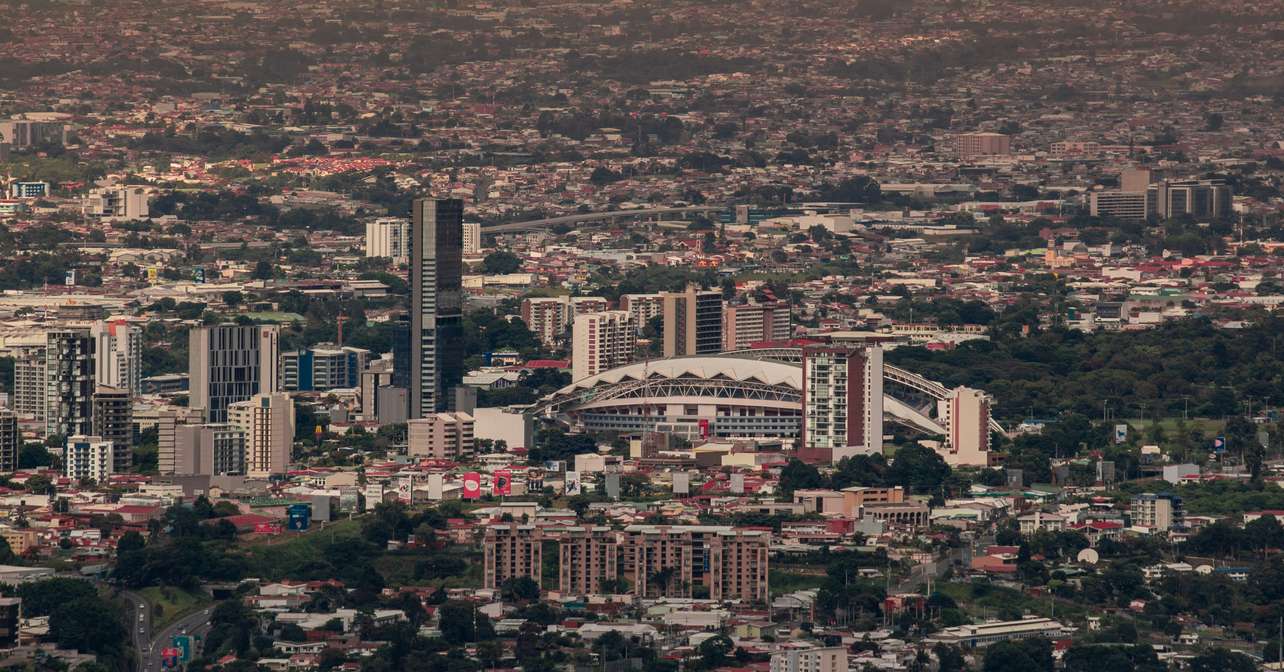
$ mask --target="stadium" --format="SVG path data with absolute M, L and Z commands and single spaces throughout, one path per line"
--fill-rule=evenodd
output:
M 783 347 L 725 352 L 717 355 L 684 357 L 634 363 L 579 380 L 545 397 L 532 410 L 535 414 L 561 420 L 588 431 L 630 434 L 658 431 L 690 437 L 799 437 L 802 429 L 802 349 Z M 884 365 L 884 420 L 924 435 L 944 435 L 947 431 L 935 417 L 938 403 L 951 393 L 945 386 L 898 367 Z M 991 420 L 990 429 L 1003 433 L 1003 428 Z

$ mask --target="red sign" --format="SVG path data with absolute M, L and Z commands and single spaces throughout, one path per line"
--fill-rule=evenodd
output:
M 703 439 L 706 440 L 709 438 L 709 419 L 699 419 L 698 424 L 702 440 Z
M 173 647 L 161 648 L 162 668 L 175 668 L 178 666 L 180 657 L 182 652 L 179 648 Z
M 479 499 L 481 496 L 481 475 L 477 472 L 469 472 L 464 474 L 462 483 L 463 487 L 463 491 L 462 495 L 464 499 Z
M 494 496 L 511 495 L 511 480 L 512 476 L 510 470 L 498 470 L 494 473 L 493 490 Z
M 278 535 L 282 533 L 283 529 L 281 525 L 276 523 L 256 523 L 254 526 L 254 533 L 258 534 L 273 535 Z

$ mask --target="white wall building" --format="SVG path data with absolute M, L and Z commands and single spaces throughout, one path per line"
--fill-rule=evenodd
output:
M 951 466 L 988 466 L 990 443 L 990 398 L 982 391 L 965 387 L 952 389 L 947 398 L 938 402 L 938 412 L 941 422 L 948 430 L 947 444 L 941 457 Z
M 636 347 L 636 330 L 631 313 L 619 310 L 577 315 L 574 322 L 572 344 L 572 380 L 579 380 L 630 363 Z
M 113 472 L 113 442 L 96 436 L 77 435 L 68 437 L 64 447 L 63 462 L 64 476 L 76 480 L 85 479 L 104 483 Z
M 409 262 L 410 224 L 408 220 L 400 218 L 380 218 L 366 223 L 365 241 L 367 257 L 383 257 L 390 258 L 394 264 L 405 264 Z
M 95 360 L 97 384 L 126 390 L 131 397 L 141 394 L 142 328 L 122 320 L 97 322 L 91 330 L 96 342 L 96 355 Z
M 295 415 L 293 403 L 288 394 L 279 393 L 275 394 L 257 394 L 245 401 L 233 403 L 228 406 L 228 423 L 245 433 L 246 454 L 245 467 L 247 475 L 254 477 L 266 477 L 273 474 L 284 474 L 291 460 L 295 426 Z
M 83 211 L 86 216 L 106 220 L 141 220 L 149 218 L 149 198 L 147 190 L 140 186 L 123 186 L 92 189 L 83 201 Z
M 820 647 L 801 649 L 787 649 L 772 655 L 770 662 L 770 672 L 847 672 L 847 650 L 843 647 Z

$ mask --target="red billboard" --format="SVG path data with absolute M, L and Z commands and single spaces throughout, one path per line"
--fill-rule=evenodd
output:
M 511 495 L 512 474 L 510 470 L 498 470 L 494 472 L 493 483 L 493 495 L 498 496 L 502 496 Z
M 463 490 L 462 495 L 464 499 L 479 499 L 481 496 L 481 475 L 477 472 L 469 472 L 464 474 L 462 482 Z

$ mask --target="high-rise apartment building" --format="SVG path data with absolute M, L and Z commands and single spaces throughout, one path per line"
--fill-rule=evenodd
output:
M 332 344 L 320 344 L 311 348 L 282 354 L 280 377 L 282 389 L 288 391 L 325 391 L 358 387 L 371 351 L 349 346 L 340 347 Z
M 625 528 L 626 548 L 622 562 L 625 577 L 630 581 L 634 594 L 641 597 L 665 597 L 686 598 L 702 596 L 720 600 L 740 599 L 765 603 L 768 592 L 767 576 L 768 570 L 767 551 L 771 535 L 762 531 L 738 530 L 729 526 L 707 526 L 693 525 L 679 526 L 633 525 Z
M 366 257 L 379 257 L 391 259 L 393 264 L 402 265 L 408 263 L 410 251 L 409 241 L 410 231 L 410 224 L 406 219 L 389 217 L 374 220 L 366 223 L 365 234 L 365 243 Z
M 636 346 L 636 333 L 631 314 L 626 311 L 606 311 L 576 316 L 573 327 L 572 350 L 572 380 L 579 380 L 631 362 Z
M 260 478 L 285 473 L 291 460 L 295 426 L 295 415 L 293 403 L 288 394 L 257 394 L 247 400 L 232 403 L 227 408 L 228 423 L 244 433 L 246 450 L 245 471 L 247 475 Z
M 441 200 L 419 199 L 413 203 L 411 227 L 411 345 L 410 418 L 421 418 L 440 410 L 446 410 L 446 394 L 463 380 L 462 328 L 462 232 L 463 202 L 456 199 Z
M 722 347 L 722 326 L 723 309 L 721 292 L 716 290 L 702 290 L 691 284 L 684 292 L 664 292 L 662 311 L 664 321 L 663 344 L 663 355 L 667 357 L 713 354 L 720 352 Z
M 629 294 L 621 295 L 618 309 L 630 312 L 633 316 L 638 333 L 640 334 L 649 322 L 656 317 L 663 315 L 664 298 L 662 294 Z
M 739 599 L 749 602 L 766 604 L 769 600 L 768 565 L 768 553 L 771 533 L 763 530 L 746 530 L 719 530 L 709 538 L 710 599 L 719 600 Z
M 946 398 L 938 403 L 938 416 L 947 429 L 947 442 L 942 458 L 952 466 L 985 466 L 989 465 L 991 400 L 983 391 L 965 387 L 959 387 L 950 391 Z
M 9 409 L 0 408 L 0 473 L 11 473 L 17 469 L 19 452 L 22 440 L 18 425 L 18 414 Z
M 92 400 L 92 430 L 94 435 L 111 442 L 113 446 L 113 473 L 127 473 L 132 466 L 133 426 L 131 395 L 125 389 L 100 385 L 96 387 Z
M 981 132 L 983 133 L 967 133 L 956 136 L 954 145 L 957 157 L 961 160 L 967 160 L 987 156 L 999 156 L 1011 154 L 1010 138 L 1006 135 L 997 133 Z
M 481 224 L 478 222 L 465 222 L 463 225 L 463 255 L 471 257 L 480 255 L 482 248 L 482 241 Z
M 45 426 L 48 389 L 47 380 L 46 343 L 37 345 L 23 345 L 11 349 L 15 360 L 14 369 L 14 384 L 12 408 L 21 418 L 33 420 L 41 427 Z
M 615 533 L 610 527 L 574 527 L 564 530 L 559 545 L 559 591 L 565 595 L 577 595 L 600 594 L 607 592 L 602 585 L 607 582 L 615 582 L 618 578 L 620 545 Z
M 724 333 L 723 350 L 747 349 L 754 343 L 765 341 L 787 341 L 792 335 L 792 328 L 790 307 L 787 302 L 779 301 L 768 303 L 756 303 L 734 304 L 726 306 L 724 313 Z
M 474 418 L 466 412 L 437 412 L 424 417 L 407 421 L 408 454 L 413 457 L 457 461 L 472 457 L 475 451 L 474 436 Z
M 1159 531 L 1167 531 L 1186 527 L 1183 501 L 1181 497 L 1167 493 L 1162 494 L 1142 493 L 1132 499 L 1130 510 L 1131 521 L 1133 526 L 1146 528 Z
M 247 444 L 245 431 L 231 424 L 176 425 L 175 432 L 175 462 L 172 473 L 183 475 L 244 475 L 246 471 Z
M 483 587 L 489 589 L 499 588 L 510 578 L 527 577 L 542 586 L 542 531 L 535 526 L 516 524 L 497 524 L 486 527 L 484 541 L 484 558 Z
M 576 316 L 605 311 L 609 305 L 604 297 L 576 297 L 560 296 L 558 297 L 536 297 L 524 299 L 521 308 L 521 317 L 528 327 L 541 341 L 547 347 L 555 347 L 564 340 Z
M 45 352 L 46 366 L 46 434 L 63 436 L 92 434 L 92 399 L 95 388 L 95 349 L 94 340 L 88 329 L 68 329 L 47 331 Z
M 114 459 L 112 442 L 96 436 L 74 435 L 66 438 L 63 455 L 63 475 L 74 480 L 85 479 L 96 482 L 105 482 L 113 472 Z
M 190 407 L 202 410 L 207 422 L 223 423 L 228 421 L 227 409 L 230 404 L 246 400 L 258 394 L 273 394 L 280 389 L 278 380 L 279 330 L 278 326 L 221 324 L 210 326 L 194 327 L 189 333 L 189 353 Z
M 883 354 L 881 346 L 877 342 L 809 346 L 803 349 L 803 426 L 800 455 L 806 460 L 816 462 L 836 462 L 844 457 L 862 453 L 881 452 L 883 428 Z
M 98 385 L 124 389 L 130 396 L 136 396 L 141 393 L 143 333 L 140 327 L 123 320 L 114 320 L 96 323 L 91 331 L 96 343 L 96 381 Z

